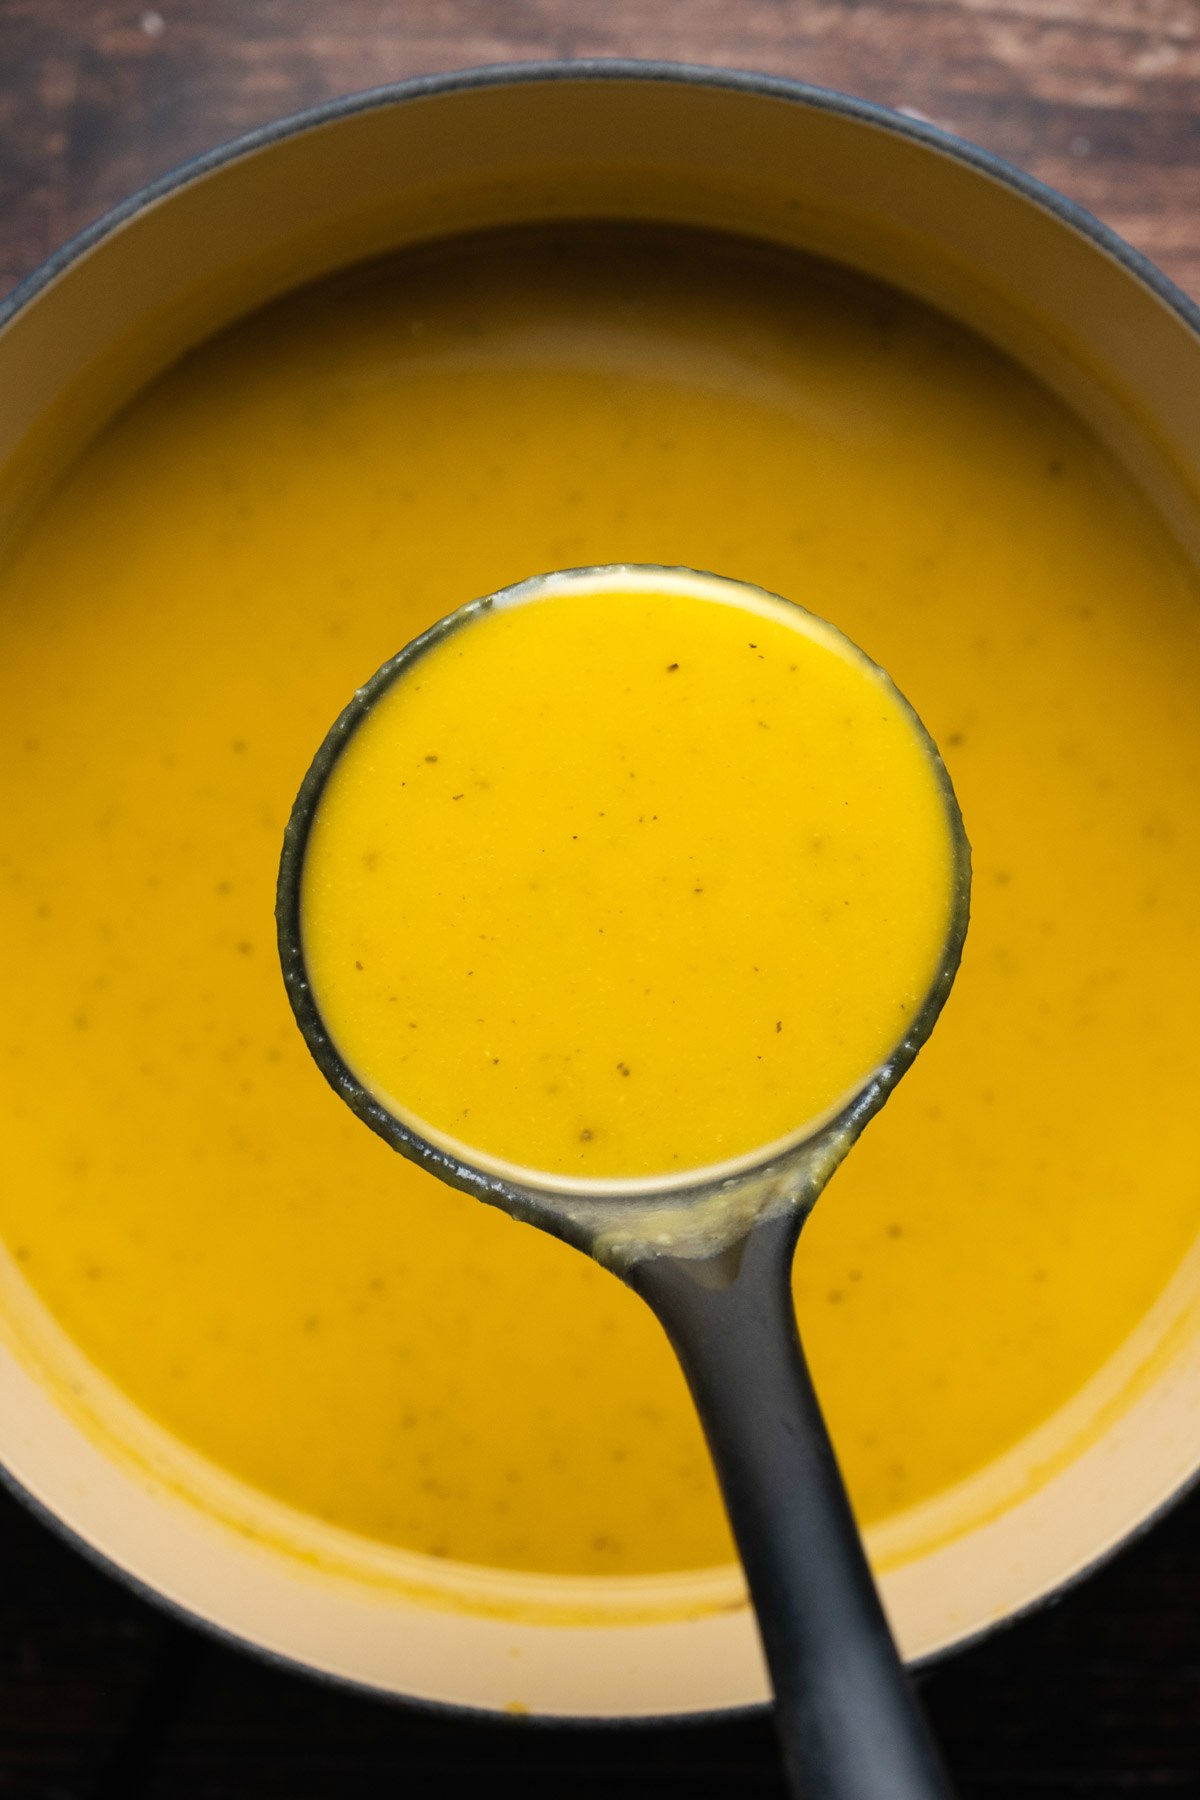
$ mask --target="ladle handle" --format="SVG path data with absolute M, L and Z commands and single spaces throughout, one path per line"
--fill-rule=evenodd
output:
M 811 1800 L 947 1800 L 952 1791 L 895 1647 L 872 1578 L 804 1358 L 795 1319 L 789 1274 L 800 1222 L 794 1214 L 756 1227 L 737 1252 L 710 1261 L 654 1257 L 636 1266 L 625 1277 L 655 1311 L 673 1342 L 700 1413 L 751 1593 L 775 1693 L 777 1727 L 794 1792 Z

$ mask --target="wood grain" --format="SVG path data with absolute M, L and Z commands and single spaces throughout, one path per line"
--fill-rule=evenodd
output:
M 739 66 L 789 75 L 913 110 L 1023 165 L 1106 219 L 1194 294 L 1200 295 L 1200 0 L 740 0 L 586 0 L 175 0 L 159 0 L 157 11 L 105 0 L 4 0 L 0 18 L 0 280 L 10 286 L 55 245 L 128 192 L 192 154 L 283 113 L 355 89 L 434 70 L 551 56 L 637 56 Z
M 107 0 L 0 0 L 0 286 L 9 287 L 66 237 L 131 190 L 194 153 L 299 106 L 408 75 L 490 62 L 587 55 L 658 57 L 781 72 L 915 111 L 1014 160 L 1094 210 L 1200 297 L 1200 0 L 506 0 L 159 0 L 155 9 Z M 258 1664 L 169 1620 L 89 1565 L 12 1500 L 0 1493 L 0 1800 L 373 1800 L 382 1793 L 449 1800 L 506 1781 L 558 1800 L 652 1795 L 762 1797 L 783 1793 L 765 1720 L 689 1729 L 594 1732 L 471 1723 L 361 1699 Z M 1200 1798 L 1200 1495 L 1059 1604 L 952 1661 L 928 1680 L 927 1701 L 965 1800 L 1114 1800 L 1131 1795 Z

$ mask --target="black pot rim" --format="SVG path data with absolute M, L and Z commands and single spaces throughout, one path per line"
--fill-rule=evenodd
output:
M 55 250 L 0 302 L 0 332 L 93 248 L 150 207 L 213 172 L 292 137 L 365 112 L 464 91 L 576 81 L 640 83 L 711 88 L 784 101 L 836 115 L 924 146 L 1006 187 L 1107 254 L 1200 337 L 1200 307 L 1148 258 L 1084 207 L 1000 157 L 928 121 L 870 101 L 788 77 L 703 64 L 620 58 L 583 58 L 490 64 L 411 78 L 352 93 L 285 116 L 184 161 L 118 203 Z M 518 1718 L 477 1706 L 410 1695 L 323 1669 L 249 1639 L 169 1597 L 111 1558 L 63 1520 L 0 1462 L 0 1484 L 69 1547 L 166 1615 L 264 1663 L 339 1690 L 464 1721 L 506 1724 L 512 1729 L 629 1731 L 723 1724 L 760 1716 L 769 1709 L 769 1701 L 647 1716 L 522 1715 Z M 1200 1484 L 1199 1468 L 1135 1526 L 1072 1573 L 1022 1607 L 907 1665 L 918 1674 L 991 1638 L 1058 1601 L 1140 1539 Z

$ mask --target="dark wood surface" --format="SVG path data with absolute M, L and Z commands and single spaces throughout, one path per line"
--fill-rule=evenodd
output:
M 10 286 L 55 245 L 122 195 L 191 154 L 274 116 L 347 90 L 430 70 L 552 55 L 632 55 L 729 64 L 799 76 L 917 111 L 1017 161 L 1095 210 L 1200 297 L 1200 0 L 608 0 L 162 0 L 153 8 L 104 0 L 0 0 L 0 289 Z M 616 1794 L 778 1795 L 781 1789 L 766 1721 L 614 1733 L 466 1723 L 357 1698 L 257 1664 L 174 1623 L 86 1564 L 10 1499 L 0 1495 L 0 1800 L 365 1800 L 366 1795 L 455 1796 L 501 1781 L 573 1800 Z M 1200 1795 L 1200 1495 L 1061 1603 L 943 1666 L 925 1684 L 928 1705 L 965 1799 Z

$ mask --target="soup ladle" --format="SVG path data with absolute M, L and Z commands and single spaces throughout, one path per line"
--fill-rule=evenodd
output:
M 442 1180 L 574 1245 L 612 1270 L 652 1307 L 675 1349 L 701 1418 L 750 1592 L 774 1690 L 776 1726 L 794 1792 L 814 1800 L 929 1800 L 950 1795 L 947 1779 L 895 1647 L 862 1545 L 801 1347 L 792 1295 L 791 1266 L 802 1225 L 838 1164 L 912 1062 L 938 1016 L 958 969 L 968 918 L 971 856 L 952 786 L 933 742 L 912 713 L 944 800 L 953 858 L 953 899 L 944 946 L 928 988 L 891 1053 L 833 1110 L 766 1150 L 693 1175 L 601 1182 L 514 1168 L 423 1131 L 380 1102 L 343 1058 L 313 996 L 302 929 L 302 881 L 311 828 L 332 770 L 372 708 L 434 648 L 487 615 L 493 605 L 518 603 L 558 577 L 544 577 L 460 607 L 401 650 L 358 690 L 328 733 L 302 784 L 285 833 L 277 893 L 278 940 L 286 988 L 301 1032 L 323 1075 L 355 1114 L 393 1147 Z M 626 569 L 572 573 L 655 577 L 664 571 Z

